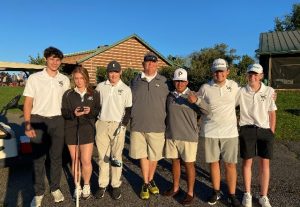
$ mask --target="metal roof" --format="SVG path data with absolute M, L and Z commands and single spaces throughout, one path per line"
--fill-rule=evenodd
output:
M 29 64 L 25 63 L 9 62 L 0 62 L 0 71 L 3 70 L 13 71 L 18 70 L 41 70 L 47 66 L 41 65 Z
M 262 33 L 260 34 L 258 55 L 263 55 L 270 54 L 268 55 L 275 54 L 291 54 L 300 53 L 300 30 L 296 30 L 294 31 L 274 32 Z

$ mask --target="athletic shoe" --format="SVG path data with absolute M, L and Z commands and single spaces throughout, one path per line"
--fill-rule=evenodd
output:
M 116 200 L 117 200 L 121 198 L 121 191 L 119 187 L 114 187 L 116 188 L 112 188 L 112 198 Z
M 83 187 L 82 194 L 82 198 L 85 199 L 89 199 L 91 197 L 91 193 L 90 186 L 89 184 L 85 184 Z
M 104 197 L 105 193 L 107 188 L 105 187 L 103 188 L 101 187 L 96 191 L 95 196 L 96 199 L 100 199 Z
M 267 196 L 260 196 L 259 200 L 259 204 L 263 207 L 271 207 L 271 205 Z
M 240 202 L 236 197 L 235 195 L 229 195 L 228 200 L 229 206 L 234 207 L 242 207 L 241 203 Z
M 214 191 L 212 195 L 208 200 L 208 204 L 210 205 L 214 205 L 218 202 L 217 201 L 221 199 L 221 196 L 219 192 Z
M 146 200 L 150 198 L 148 197 L 150 197 L 148 184 L 144 183 L 142 187 L 142 189 L 140 193 L 140 195 L 141 199 Z
M 242 205 L 245 207 L 252 207 L 252 195 L 249 193 L 248 192 L 244 193 L 244 194 L 242 202 Z
M 72 201 L 76 201 L 77 195 L 77 188 L 75 188 L 72 199 L 74 200 Z M 80 199 L 82 195 L 82 190 L 80 186 L 78 189 L 78 195 L 79 199 Z
M 59 190 L 61 189 L 58 189 L 52 192 L 51 193 L 54 199 L 54 202 L 57 203 L 64 201 L 64 197 L 61 191 Z
M 156 184 L 154 180 L 151 180 L 148 185 L 148 187 L 149 191 L 153 194 L 159 194 L 159 189 Z
M 39 195 L 41 196 L 34 196 L 31 202 L 30 207 L 41 207 L 42 202 L 44 195 Z

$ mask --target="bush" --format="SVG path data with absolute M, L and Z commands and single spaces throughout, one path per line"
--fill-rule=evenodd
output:
M 122 73 L 122 77 L 121 78 L 123 82 L 127 85 L 130 85 L 132 80 L 139 72 L 139 70 L 128 68 L 129 69 L 125 69 Z
M 104 67 L 97 67 L 96 74 L 96 78 L 97 84 L 106 80 L 107 80 L 106 72 L 106 68 Z
M 129 68 L 124 70 L 123 70 L 121 78 L 122 80 L 126 85 L 130 85 L 131 80 L 135 77 L 138 72 L 139 74 L 139 70 Z M 99 83 L 107 80 L 107 76 L 106 69 L 105 67 L 97 67 L 96 74 L 97 85 Z

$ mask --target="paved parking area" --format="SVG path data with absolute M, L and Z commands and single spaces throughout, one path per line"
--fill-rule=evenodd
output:
M 276 141 L 274 149 L 274 158 L 271 163 L 271 176 L 270 191 L 269 195 L 272 206 L 277 207 L 287 206 L 292 207 L 300 207 L 300 142 L 280 142 Z M 139 200 L 139 193 L 142 182 L 142 179 L 138 162 L 129 158 L 128 151 L 129 139 L 126 139 L 124 154 L 122 196 L 120 200 L 116 201 L 112 199 L 108 192 L 103 199 L 99 200 L 93 198 L 84 201 L 80 201 L 80 206 L 131 207 L 170 207 L 181 206 L 178 202 L 183 193 L 174 198 L 167 198 L 160 195 L 151 197 L 148 201 Z M 33 193 L 31 177 L 31 168 L 30 164 L 20 164 L 12 167 L 0 168 L 0 181 L 1 185 L 0 192 L 0 206 L 9 206 L 13 207 L 18 206 L 29 206 Z M 209 172 L 208 165 L 204 163 L 204 157 L 203 140 L 199 140 L 196 168 L 197 174 L 195 186 L 195 198 L 193 206 L 210 206 L 205 202 L 211 191 L 211 187 L 209 177 Z M 73 187 L 69 165 L 64 165 L 62 170 L 63 174 L 61 182 L 61 188 L 66 198 L 63 203 L 55 205 L 48 188 L 43 202 L 43 206 L 75 206 L 75 204 L 71 199 L 71 194 Z M 172 182 L 171 168 L 171 162 L 168 160 L 161 160 L 158 166 L 155 180 L 161 191 L 166 190 Z M 257 160 L 254 165 L 253 182 L 254 203 L 254 207 L 259 206 L 257 198 L 259 190 L 257 167 Z M 93 173 L 91 181 L 92 191 L 95 192 L 97 185 L 98 174 L 97 155 L 98 154 L 94 153 L 93 160 Z M 241 160 L 239 160 L 238 171 L 237 195 L 241 199 L 243 191 L 243 184 L 241 174 Z M 22 119 L 17 115 L 10 115 L 7 121 L 16 129 L 22 129 L 20 124 Z M 186 191 L 185 174 L 183 169 L 181 184 L 182 189 Z M 227 196 L 223 196 L 222 202 L 215 206 L 227 206 L 225 200 Z M 222 181 L 222 190 L 226 192 L 226 185 Z

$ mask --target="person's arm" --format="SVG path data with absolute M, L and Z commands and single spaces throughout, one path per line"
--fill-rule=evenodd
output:
M 276 121 L 276 111 L 269 111 L 269 116 L 270 128 L 273 133 L 275 133 Z
M 68 99 L 70 91 L 69 90 L 65 92 L 62 99 L 62 107 L 61 109 L 62 115 L 65 119 L 69 119 L 70 120 L 75 118 L 74 111 L 73 111 L 69 102 L 69 97 Z
M 25 96 L 23 111 L 24 115 L 25 130 L 25 134 L 27 137 L 32 138 L 36 137 L 36 134 L 34 130 L 31 125 L 31 114 L 33 103 L 33 98 L 31 97 Z
M 96 90 L 94 92 L 94 102 L 95 104 L 93 109 L 91 109 L 91 113 L 88 115 L 90 119 L 97 118 L 97 117 L 99 114 L 101 109 L 100 100 L 100 92 Z
M 125 109 L 125 113 L 123 118 L 122 121 L 121 125 L 125 127 L 127 126 L 130 120 L 131 116 L 131 108 L 133 107 L 126 107 Z

